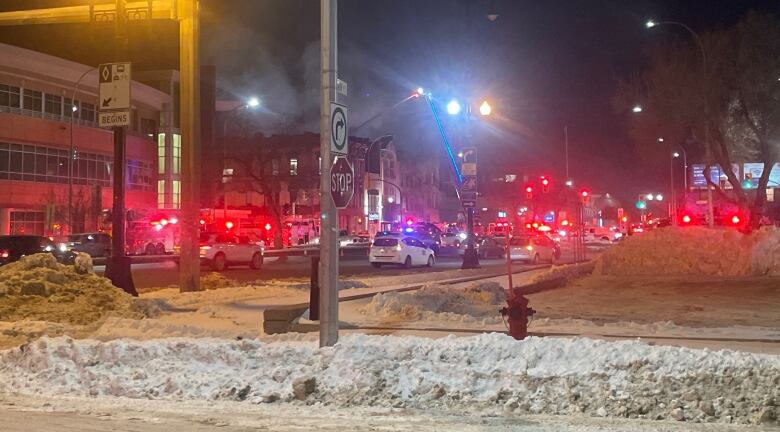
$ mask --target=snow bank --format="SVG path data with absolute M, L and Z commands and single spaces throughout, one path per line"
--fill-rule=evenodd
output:
M 434 320 L 463 321 L 467 322 L 480 321 L 486 324 L 500 323 L 501 319 L 498 311 L 505 302 L 506 294 L 500 284 L 493 282 L 478 282 L 470 285 L 462 289 L 436 284 L 427 285 L 418 290 L 405 292 L 390 292 L 382 294 L 376 294 L 371 300 L 360 312 L 371 318 L 385 321 L 404 320 Z
M 0 351 L 0 392 L 50 396 L 111 396 L 147 399 L 188 400 L 247 400 L 255 403 L 300 400 L 340 407 L 359 406 L 454 410 L 477 409 L 486 414 L 502 412 L 563 414 L 580 413 L 590 415 L 744 423 L 770 422 L 777 414 L 780 357 L 729 351 L 715 351 L 653 346 L 636 341 L 609 342 L 585 339 L 529 338 L 521 343 L 499 333 L 469 337 L 428 338 L 355 335 L 345 336 L 335 347 L 318 349 L 316 341 L 292 341 L 265 343 L 256 340 L 172 339 L 145 342 L 125 340 L 106 342 L 60 338 L 45 338 L 16 349 Z
M 144 318 L 144 313 L 141 306 L 129 295 L 112 285 L 109 280 L 88 271 L 91 267 L 91 263 L 86 263 L 82 257 L 78 268 L 59 264 L 51 254 L 34 254 L 0 268 L 0 321 L 17 321 L 21 320 L 44 321 L 82 325 L 96 322 L 109 315 L 120 316 L 128 318 Z
M 548 269 L 533 275 L 527 283 L 530 284 L 538 283 L 561 278 L 568 282 L 573 279 L 589 274 L 593 271 L 596 264 L 592 261 L 573 264 L 554 265 Z
M 696 274 L 717 276 L 780 275 L 780 230 L 772 229 L 765 229 L 746 235 L 730 229 L 709 229 L 701 227 L 674 228 L 669 227 L 630 237 L 606 251 L 597 259 L 594 274 L 615 275 L 655 275 L 660 274 L 671 275 Z

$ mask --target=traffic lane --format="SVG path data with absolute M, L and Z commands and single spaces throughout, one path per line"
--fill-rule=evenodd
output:
M 245 266 L 229 267 L 226 271 L 219 273 L 227 278 L 239 282 L 251 282 L 259 280 L 269 280 L 295 278 L 309 279 L 311 269 L 311 262 L 309 258 L 301 257 L 290 257 L 285 261 L 280 261 L 276 258 L 267 258 L 261 270 L 251 269 Z M 341 278 L 356 278 L 360 277 L 404 275 L 420 273 L 433 273 L 460 268 L 462 261 L 461 257 L 440 257 L 434 267 L 417 267 L 410 269 L 389 266 L 376 269 L 369 265 L 368 258 L 345 260 L 340 260 L 339 270 Z M 151 288 L 178 285 L 179 281 L 179 267 L 173 260 L 158 263 L 138 264 L 132 264 L 132 273 L 136 288 L 141 290 Z M 505 265 L 504 261 L 496 259 L 480 261 L 483 268 L 496 268 L 497 271 Z M 101 275 L 104 271 L 104 266 L 96 266 L 94 270 Z M 204 266 L 201 270 L 203 274 L 214 273 L 209 268 Z

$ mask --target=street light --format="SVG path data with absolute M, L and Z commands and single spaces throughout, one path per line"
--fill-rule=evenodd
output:
M 632 112 L 636 113 L 640 113 L 644 110 L 643 109 L 641 105 L 636 105 L 632 108 Z
M 447 105 L 446 107 L 448 114 L 452 115 L 456 115 L 460 113 L 461 109 L 461 107 L 460 103 L 456 100 L 451 100 Z
M 460 158 L 463 158 L 463 152 L 460 152 L 456 155 Z
M 416 90 L 416 94 L 419 98 L 419 96 L 423 96 L 425 94 L 424 89 L 423 87 L 418 87 Z
M 655 197 L 656 200 L 658 201 L 662 201 L 663 199 L 663 195 L 661 194 L 657 194 Z
M 479 108 L 480 114 L 483 116 L 488 116 L 492 113 L 492 108 L 490 104 L 489 104 L 487 100 L 483 101 Z
M 565 183 L 566 186 L 568 187 L 572 187 L 573 185 L 573 181 L 571 180 L 567 180 Z
M 664 142 L 664 138 L 662 137 L 658 137 L 657 140 L 659 143 L 663 143 Z
M 251 108 L 255 108 L 259 106 L 260 104 L 260 100 L 256 97 L 251 97 L 248 101 L 246 105 L 247 107 Z
M 675 152 L 671 155 L 675 158 L 678 158 L 680 155 L 680 153 L 676 152 Z
M 646 28 L 652 28 L 656 26 L 657 24 L 656 22 L 652 20 L 648 20 L 645 24 Z

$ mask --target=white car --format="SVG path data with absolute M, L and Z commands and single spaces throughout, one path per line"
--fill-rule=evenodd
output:
M 530 263 L 536 264 L 543 260 L 553 263 L 556 258 L 556 251 L 554 241 L 544 236 L 513 236 L 510 240 L 510 259 L 513 261 L 526 261 Z
M 369 261 L 373 267 L 378 268 L 386 264 L 401 265 L 406 268 L 422 265 L 432 267 L 435 262 L 435 255 L 433 250 L 427 247 L 418 239 L 411 237 L 388 237 L 376 237 L 371 247 L 369 255 Z
M 252 242 L 248 236 L 240 236 L 229 234 L 202 233 L 200 239 L 200 254 L 201 264 L 205 264 L 210 266 L 216 271 L 224 271 L 230 265 L 247 265 L 254 269 L 258 270 L 262 267 L 263 261 L 263 246 L 256 242 Z
M 609 244 L 618 240 L 622 237 L 622 233 L 619 230 L 606 227 L 590 227 L 585 229 L 584 240 L 587 243 L 596 243 Z
M 465 241 L 467 237 L 466 233 L 458 233 L 448 232 L 441 235 L 441 245 L 443 246 L 456 247 L 460 247 L 461 243 Z

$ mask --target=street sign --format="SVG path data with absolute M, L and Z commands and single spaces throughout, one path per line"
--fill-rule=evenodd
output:
M 331 195 L 335 204 L 338 209 L 342 209 L 347 207 L 353 196 L 354 192 L 354 171 L 352 166 L 345 157 L 339 155 L 336 159 L 331 169 Z
M 462 206 L 468 208 L 472 208 L 476 206 L 477 192 L 477 152 L 476 148 L 467 148 L 462 150 L 462 161 L 461 166 L 462 182 L 460 186 L 460 197 Z
M 617 217 L 618 221 L 622 220 L 622 218 L 624 214 L 624 207 L 623 209 L 622 207 L 617 209 Z
M 130 94 L 131 80 L 131 63 L 110 63 L 106 64 L 101 64 L 98 69 L 99 79 L 99 110 L 104 111 L 127 110 L 131 109 L 131 98 Z
M 331 120 L 330 124 L 331 130 L 331 152 L 335 154 L 342 155 L 348 154 L 348 137 L 347 114 L 347 106 L 332 102 L 331 101 Z
M 129 126 L 131 124 L 130 119 L 131 114 L 129 110 L 127 111 L 119 111 L 99 112 L 99 127 Z

